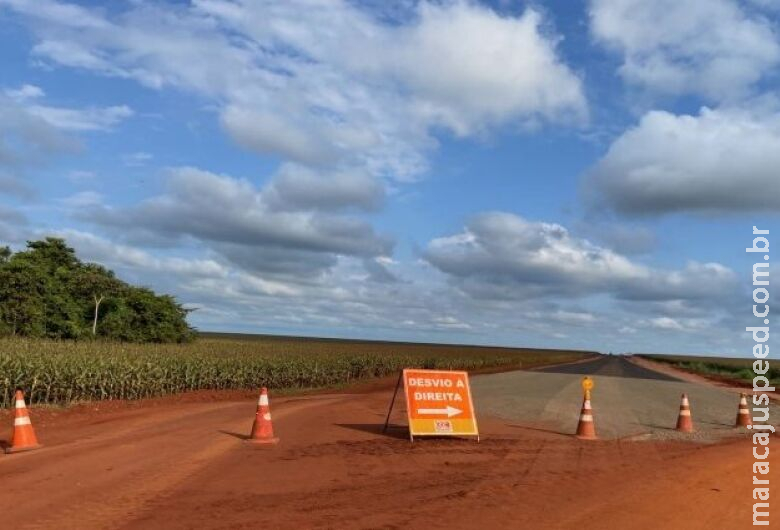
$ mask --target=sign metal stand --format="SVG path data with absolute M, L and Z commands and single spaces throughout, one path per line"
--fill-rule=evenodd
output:
M 394 405 L 395 400 L 401 384 L 403 376 L 402 370 L 399 374 L 393 395 L 390 403 L 389 408 L 384 425 L 382 431 L 384 433 L 386 433 L 391 415 Z

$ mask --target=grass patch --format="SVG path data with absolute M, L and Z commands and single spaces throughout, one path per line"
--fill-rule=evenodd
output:
M 745 382 L 751 383 L 755 375 L 752 366 L 754 359 L 702 357 L 701 358 L 681 356 L 659 355 L 642 355 L 649 359 L 666 363 L 688 371 L 704 375 L 712 375 L 729 378 Z M 765 375 L 773 385 L 780 386 L 780 368 L 770 362 L 770 368 Z

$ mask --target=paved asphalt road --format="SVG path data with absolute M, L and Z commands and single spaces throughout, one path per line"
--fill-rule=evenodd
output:
M 740 431 L 733 429 L 739 398 L 737 393 L 708 385 L 686 382 L 637 366 L 618 356 L 604 356 L 588 362 L 552 367 L 536 371 L 518 371 L 473 377 L 472 383 L 476 412 L 502 418 L 519 429 L 536 429 L 568 435 L 575 432 L 582 403 L 581 380 L 584 374 L 592 377 L 595 383 L 592 398 L 597 433 L 601 438 L 610 439 L 620 438 L 683 439 L 711 442 L 723 437 L 738 435 Z M 697 432 L 687 435 L 675 432 L 675 427 L 682 393 L 687 393 L 690 399 L 693 420 Z M 773 406 L 769 416 L 775 419 L 780 418 L 780 407 Z
M 628 378 L 635 379 L 647 379 L 663 381 L 680 381 L 680 380 L 665 374 L 648 369 L 628 361 L 624 357 L 618 356 L 603 356 L 591 362 L 562 365 L 539 369 L 539 371 L 547 373 L 572 374 L 586 376 L 607 376 Z

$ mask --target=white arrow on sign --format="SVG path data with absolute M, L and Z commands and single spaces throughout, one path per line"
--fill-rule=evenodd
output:
M 457 415 L 463 412 L 463 411 L 457 408 L 450 406 L 445 407 L 447 408 L 437 409 L 417 409 L 417 413 L 423 415 L 439 415 L 446 414 L 448 418 Z

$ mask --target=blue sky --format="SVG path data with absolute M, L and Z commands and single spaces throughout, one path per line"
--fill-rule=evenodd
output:
M 749 355 L 750 338 L 742 330 L 751 323 L 749 243 L 753 224 L 777 232 L 780 197 L 779 2 L 772 0 L 593 0 L 586 2 L 351 2 L 316 0 L 277 2 L 231 0 L 90 2 L 0 0 L 0 243 L 22 249 L 26 240 L 51 235 L 64 236 L 83 258 L 107 264 L 126 279 L 172 293 L 195 311 L 190 319 L 199 329 L 386 339 L 638 351 Z

